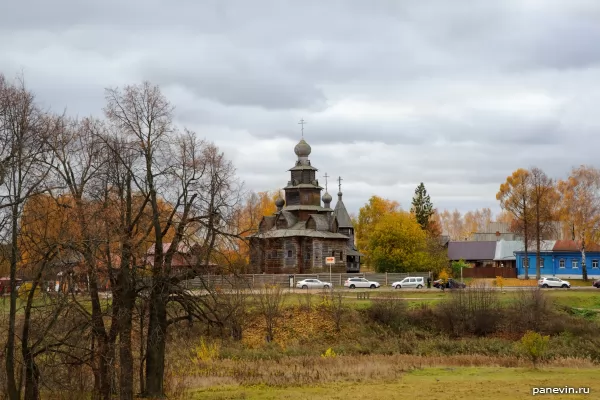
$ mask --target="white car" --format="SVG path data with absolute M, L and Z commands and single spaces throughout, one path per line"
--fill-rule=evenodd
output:
M 351 278 L 347 279 L 344 283 L 344 286 L 350 288 L 350 289 L 359 288 L 372 288 L 372 289 L 381 287 L 379 283 L 374 281 L 370 281 L 364 278 L 360 278 L 356 277 L 358 278 Z
M 328 282 L 323 282 L 317 279 L 305 279 L 296 283 L 296 288 L 307 289 L 312 289 L 316 288 L 321 289 L 328 289 L 332 287 L 332 284 Z
M 424 279 L 423 277 L 407 277 L 400 281 L 395 282 L 391 285 L 394 289 L 409 288 L 415 288 L 419 289 L 423 288 L 425 284 Z
M 566 288 L 570 288 L 571 286 L 570 282 L 561 279 L 556 277 L 542 277 L 538 282 L 538 286 L 544 288 L 555 287 Z

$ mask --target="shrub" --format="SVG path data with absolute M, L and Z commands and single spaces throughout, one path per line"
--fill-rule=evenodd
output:
M 337 356 L 337 355 L 334 350 L 330 347 L 320 356 L 323 358 L 333 358 Z
M 395 299 L 387 299 L 383 300 L 375 300 L 367 311 L 369 319 L 379 324 L 384 325 L 396 331 L 405 326 L 407 321 L 407 308 L 404 301 Z
M 468 290 L 452 290 L 450 299 L 439 306 L 440 320 L 443 329 L 447 332 L 456 336 L 461 336 L 465 334 L 473 334 L 482 336 L 496 331 L 501 320 L 500 307 L 498 299 L 498 292 L 492 289 L 483 282 L 474 285 Z
M 537 332 L 531 331 L 527 331 L 524 335 L 519 342 L 520 352 L 532 362 L 534 368 L 537 368 L 538 363 L 546 358 L 550 336 L 543 336 Z
M 522 289 L 516 292 L 515 300 L 507 307 L 507 312 L 508 316 L 507 321 L 508 325 L 507 327 L 509 331 L 523 333 L 529 330 L 540 332 L 549 320 L 553 320 L 556 313 L 552 310 L 552 305 L 546 294 L 539 288 L 533 289 Z
M 503 290 L 504 286 L 504 278 L 501 276 L 497 276 L 494 282 L 494 284 L 502 290 Z

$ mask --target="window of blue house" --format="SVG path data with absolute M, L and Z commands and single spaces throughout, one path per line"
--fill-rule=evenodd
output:
M 574 260 L 576 259 L 572 260 L 572 267 L 573 269 L 577 269 L 578 267 L 578 260 Z
M 559 268 L 565 268 L 565 261 L 564 259 L 560 259 L 559 262 Z
M 522 261 L 523 267 L 529 267 L 529 259 L 524 257 L 523 256 Z
M 544 268 L 544 258 L 540 258 L 540 268 Z
M 595 259 L 593 260 L 592 261 L 592 268 L 594 269 L 598 269 L 598 261 L 599 260 Z

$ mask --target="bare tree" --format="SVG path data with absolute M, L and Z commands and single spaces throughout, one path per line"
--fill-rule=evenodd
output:
M 274 340 L 277 321 L 280 316 L 285 294 L 281 286 L 277 285 L 265 285 L 265 287 L 260 290 L 258 296 L 258 305 L 259 311 L 264 318 L 266 326 L 266 341 L 270 342 Z
M 11 288 L 8 333 L 6 348 L 6 359 L 7 387 L 9 399 L 16 400 L 20 398 L 20 390 L 15 373 L 18 369 L 15 363 L 15 342 L 16 336 L 15 327 L 17 304 L 16 300 L 17 266 L 19 259 L 19 222 L 25 201 L 34 194 L 44 190 L 44 182 L 49 170 L 44 162 L 48 156 L 44 139 L 53 122 L 35 106 L 33 94 L 26 89 L 22 78 L 14 84 L 8 84 L 3 77 L 0 83 L 0 159 L 2 166 L 3 189 L 0 193 L 0 209 L 8 209 L 10 229 L 10 284 Z
M 102 211 L 98 204 L 102 198 L 103 178 L 106 165 L 106 148 L 100 138 L 105 134 L 104 124 L 100 121 L 89 118 L 79 121 L 61 117 L 59 127 L 47 140 L 55 158 L 51 164 L 57 184 L 66 187 L 65 192 L 72 200 L 69 206 L 73 208 L 73 217 L 80 237 L 72 243 L 72 249 L 82 255 L 85 260 L 91 305 L 91 312 L 90 316 L 96 352 L 95 359 L 97 363 L 94 367 L 95 384 L 94 397 L 105 399 L 110 399 L 112 387 L 112 369 L 114 353 L 115 331 L 106 325 L 100 297 L 101 287 L 101 278 L 99 274 L 99 259 L 101 255 L 101 236 L 98 230 L 99 224 L 102 220 Z

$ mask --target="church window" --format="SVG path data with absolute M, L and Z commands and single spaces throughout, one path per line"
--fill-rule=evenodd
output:
M 288 250 L 287 253 L 287 257 L 290 258 L 292 257 L 292 250 Z

